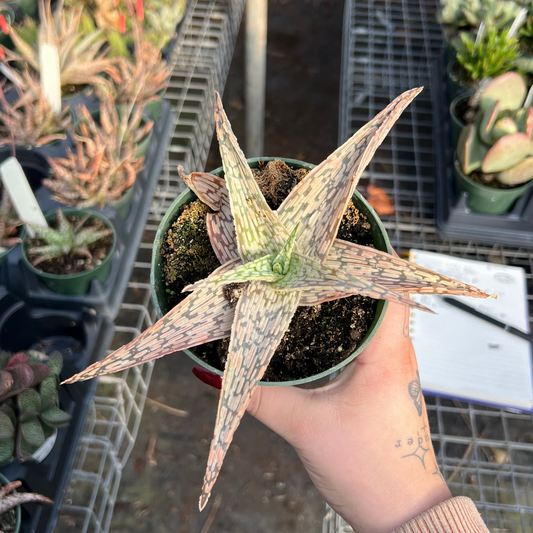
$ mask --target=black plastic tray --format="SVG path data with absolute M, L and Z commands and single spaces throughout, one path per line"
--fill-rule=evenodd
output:
M 114 326 L 108 318 L 86 310 L 67 311 L 33 308 L 0 285 L 0 348 L 15 351 L 36 347 L 36 343 L 45 340 L 44 349 L 50 353 L 54 348 L 66 345 L 56 336 L 61 335 L 73 338 L 74 342 L 69 344 L 71 350 L 61 349 L 64 361 L 61 379 L 66 379 L 105 356 L 113 335 Z M 68 427 L 59 429 L 54 447 L 48 456 L 40 463 L 29 461 L 22 463 L 16 461 L 1 468 L 1 472 L 10 480 L 22 480 L 23 490 L 41 493 L 54 501 L 54 505 L 27 504 L 22 507 L 22 524 L 21 533 L 53 533 L 76 454 L 79 440 L 82 435 L 89 409 L 96 390 L 97 380 L 90 380 L 60 387 L 59 392 L 60 408 L 72 415 L 72 419 Z
M 111 207 L 105 207 L 102 212 L 112 220 L 117 233 L 117 244 L 109 277 L 105 283 L 93 280 L 88 294 L 80 296 L 71 296 L 55 293 L 46 288 L 32 272 L 23 265 L 20 246 L 16 247 L 6 258 L 0 270 L 0 283 L 32 305 L 40 307 L 58 309 L 78 309 L 82 307 L 91 308 L 114 319 L 117 314 L 127 286 L 150 207 L 155 189 L 161 170 L 167 143 L 174 121 L 168 102 L 162 101 L 161 118 L 155 123 L 152 138 L 145 159 L 145 169 L 139 174 L 135 183 L 130 212 L 126 219 L 119 218 Z M 45 212 L 57 209 L 61 204 L 52 200 L 49 191 L 42 186 L 35 190 L 40 206 Z
M 441 236 L 462 240 L 470 240 L 487 244 L 503 244 L 528 247 L 533 247 L 533 202 L 531 189 L 516 202 L 509 213 L 502 215 L 486 215 L 473 212 L 466 207 L 466 196 L 464 192 L 456 191 L 453 160 L 456 147 L 452 146 L 446 71 L 443 56 L 433 64 L 432 82 L 435 168 L 436 173 L 435 196 L 436 225 Z

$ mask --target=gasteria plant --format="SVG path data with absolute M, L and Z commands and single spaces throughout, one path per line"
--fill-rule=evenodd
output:
M 486 78 L 495 77 L 512 70 L 515 68 L 515 62 L 520 56 L 517 38 L 508 38 L 508 30 L 501 30 L 494 26 L 488 26 L 481 39 L 477 43 L 473 36 L 466 32 L 460 33 L 460 41 L 457 52 L 457 61 L 465 70 L 470 80 L 475 83 Z
M 20 93 L 20 97 L 12 103 L 8 103 L 0 87 L 0 146 L 14 144 L 26 147 L 40 147 L 55 141 L 66 139 L 66 133 L 71 125 L 71 117 L 68 106 L 64 107 L 59 114 L 55 114 L 46 98 L 38 81 L 25 70 L 23 77 L 24 94 Z M 8 68 L 9 73 L 13 70 Z
M 40 21 L 37 42 L 26 42 L 12 26 L 9 30 L 9 35 L 15 47 L 16 51 L 3 48 L 7 60 L 20 62 L 29 65 L 35 72 L 40 72 L 39 51 L 38 43 L 42 42 L 53 44 L 58 48 L 60 63 L 60 72 L 61 86 L 82 86 L 87 84 L 109 86 L 109 82 L 101 75 L 113 65 L 114 59 L 106 57 L 108 50 L 105 46 L 105 39 L 102 34 L 102 30 L 97 30 L 86 36 L 82 36 L 80 25 L 83 7 L 66 9 L 60 1 L 53 16 L 50 0 L 39 0 Z M 22 32 L 30 35 L 30 32 Z
M 533 178 L 533 110 L 532 106 L 522 107 L 526 96 L 526 86 L 524 80 L 517 73 L 508 73 L 489 83 L 480 96 L 479 110 L 474 123 L 465 126 L 461 132 L 458 143 L 457 154 L 464 174 L 468 175 L 479 170 L 485 174 L 493 174 L 496 181 L 507 186 L 514 186 L 522 184 Z
M 402 111 L 422 89 L 418 88 L 404 93 L 303 179 L 292 191 L 276 211 L 272 211 L 265 200 L 239 147 L 217 93 L 215 105 L 215 121 L 226 180 L 203 173 L 192 173 L 185 181 L 214 212 L 208 215 L 207 224 L 211 243 L 222 265 L 206 279 L 184 289 L 194 292 L 135 340 L 67 381 L 71 383 L 128 368 L 179 350 L 231 336 L 214 434 L 199 509 L 205 507 L 232 438 L 249 401 L 298 306 L 311 305 L 356 294 L 398 302 L 418 309 L 429 310 L 408 297 L 408 292 L 465 294 L 476 297 L 487 297 L 486 292 L 445 277 L 374 249 L 335 239 L 343 214 L 366 165 Z M 221 285 L 235 281 L 248 283 L 234 308 L 224 296 Z
M 143 169 L 143 157 L 137 157 L 137 143 L 147 135 L 154 123 L 150 120 L 141 125 L 143 110 L 141 106 L 126 105 L 116 106 L 113 98 L 110 94 L 101 103 L 99 125 L 85 107 L 79 107 L 77 113 L 80 120 L 76 128 L 74 139 L 75 144 L 74 151 L 67 149 L 67 158 L 48 158 L 53 177 L 42 181 L 54 194 L 54 198 L 62 203 L 80 208 L 108 205 L 118 201 L 122 196 L 134 183 L 137 175 Z
M 22 461 L 29 459 L 44 443 L 46 439 L 52 434 L 54 429 L 68 424 L 71 416 L 57 406 L 57 392 L 62 364 L 62 356 L 58 351 L 49 356 L 35 351 L 28 351 L 14 354 L 3 353 L 1 359 L 2 368 L 1 373 L 3 389 L 13 379 L 9 388 L 0 400 L 0 464 L 5 464 L 15 456 Z
M 91 218 L 91 212 L 76 222 L 70 222 L 59 208 L 56 213 L 56 217 L 57 229 L 30 224 L 27 225 L 32 228 L 37 238 L 43 241 L 43 245 L 34 247 L 28 249 L 27 253 L 31 260 L 31 264 L 35 267 L 41 263 L 64 255 L 74 255 L 86 257 L 90 259 L 92 256 L 88 248 L 88 246 L 97 242 L 107 236 L 112 234 L 113 230 L 111 228 L 99 230 L 92 228 L 84 228 L 85 223 Z

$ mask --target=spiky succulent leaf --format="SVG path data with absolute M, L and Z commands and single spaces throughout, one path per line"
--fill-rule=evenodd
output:
M 215 120 L 216 128 L 224 170 L 226 183 L 229 193 L 231 210 L 234 220 L 240 257 L 245 261 L 252 261 L 267 255 L 277 253 L 283 246 L 288 236 L 288 232 L 282 225 L 275 214 L 269 207 L 255 180 L 244 155 L 240 149 L 224 111 L 218 92 L 215 97 Z
M 0 515 L 4 513 L 8 510 L 22 504 L 34 502 L 50 504 L 53 504 L 54 502 L 48 498 L 42 495 L 34 493 L 18 492 L 17 493 L 4 495 L 0 500 Z
M 204 343 L 227 337 L 230 333 L 234 313 L 234 309 L 223 295 L 221 290 L 196 291 L 190 295 L 155 324 L 130 343 L 122 347 L 103 360 L 92 365 L 64 382 L 66 384 L 120 371 L 161 357 L 167 354 L 183 350 Z
M 265 282 L 253 282 L 246 289 L 237 304 L 226 366 L 223 379 L 214 435 L 211 445 L 206 472 L 199 505 L 201 510 L 205 507 L 229 446 L 252 395 L 264 373 L 296 310 L 300 295 L 299 291 L 285 292 L 276 292 Z
M 313 169 L 289 194 L 278 211 L 281 223 L 291 232 L 298 222 L 300 226 L 297 236 L 296 244 L 299 252 L 323 263 L 335 238 L 340 222 L 362 173 L 377 149 L 403 111 L 416 96 L 421 92 L 423 88 L 416 88 L 406 92 L 398 97 L 373 119 L 356 133 L 322 163 Z

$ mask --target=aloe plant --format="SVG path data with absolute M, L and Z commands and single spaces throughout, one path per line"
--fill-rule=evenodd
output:
M 71 223 L 59 208 L 56 213 L 57 229 L 30 224 L 27 225 L 32 228 L 37 238 L 41 239 L 44 243 L 40 246 L 35 246 L 27 250 L 27 254 L 32 257 L 31 264 L 36 266 L 45 261 L 69 254 L 91 258 L 92 256 L 88 248 L 88 246 L 97 242 L 107 236 L 113 234 L 113 229 L 109 228 L 99 230 L 94 228 L 84 228 L 83 226 L 92 215 L 89 213 L 76 223 Z
M 405 92 L 305 177 L 292 191 L 276 211 L 270 209 L 257 184 L 233 133 L 217 93 L 215 105 L 215 121 L 226 180 L 204 173 L 194 173 L 184 178 L 186 182 L 213 211 L 207 218 L 208 231 L 213 248 L 222 265 L 206 279 L 187 288 L 193 292 L 158 322 L 133 341 L 65 382 L 69 383 L 119 371 L 199 344 L 231 336 L 214 434 L 199 509 L 205 507 L 231 440 L 249 401 L 298 306 L 313 305 L 355 294 L 384 299 L 427 311 L 426 307 L 411 300 L 407 293 L 463 294 L 484 298 L 488 296 L 485 292 L 374 249 L 335 239 L 343 214 L 361 175 L 374 153 L 404 109 L 422 89 L 418 88 Z M 235 307 L 225 298 L 221 285 L 231 281 L 249 281 Z
M 526 94 L 526 85 L 522 77 L 515 73 L 508 73 L 491 81 L 482 92 L 480 96 L 479 110 L 473 123 L 464 127 L 458 140 L 457 155 L 463 171 L 467 176 L 476 170 L 486 174 L 493 174 L 496 181 L 507 186 L 519 185 L 533 179 L 533 110 L 531 106 L 522 107 Z
M 12 492 L 23 484 L 21 481 L 14 481 L 5 485 L 0 488 L 0 515 L 17 506 L 26 503 L 36 502 L 40 503 L 53 504 L 54 502 L 50 499 L 40 494 L 23 492 Z
M 460 39 L 457 50 L 457 60 L 464 69 L 472 82 L 476 83 L 483 79 L 498 76 L 504 73 L 515 69 L 515 64 L 520 55 L 517 38 L 508 38 L 509 30 L 501 30 L 496 26 L 487 26 L 485 31 L 481 39 L 477 40 L 467 32 L 460 33 Z
M 8 61 L 16 61 L 28 65 L 36 72 L 40 72 L 39 53 L 38 43 L 43 42 L 53 44 L 58 48 L 60 64 L 60 75 L 62 87 L 70 85 L 75 86 L 90 84 L 98 86 L 109 86 L 109 82 L 101 75 L 114 64 L 114 59 L 107 57 L 108 50 L 105 46 L 105 39 L 103 35 L 103 30 L 97 30 L 83 37 L 80 29 L 80 24 L 84 7 L 66 8 L 61 4 L 52 15 L 50 0 L 39 0 L 40 23 L 38 29 L 38 34 L 34 37 L 35 22 L 29 21 L 25 23 L 30 27 L 17 31 L 14 27 L 9 27 L 9 35 L 15 47 L 15 51 L 2 47 Z M 23 80 L 18 81 L 24 86 Z M 30 41 L 25 40 L 23 36 Z

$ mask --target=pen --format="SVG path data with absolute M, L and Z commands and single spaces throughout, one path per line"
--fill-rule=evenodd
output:
M 533 343 L 533 335 L 524 332 L 520 330 L 484 314 L 461 302 L 455 299 L 447 297 L 441 298 L 447 303 L 466 312 L 483 320 L 499 327 L 510 333 L 520 337 Z

